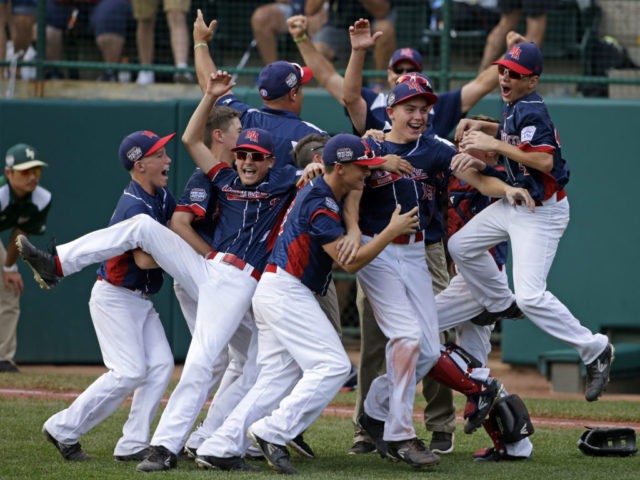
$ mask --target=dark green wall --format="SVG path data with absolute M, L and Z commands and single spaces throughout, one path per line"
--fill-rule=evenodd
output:
M 636 246 L 640 243 L 640 217 L 635 211 L 634 180 L 640 177 L 635 142 L 640 115 L 640 102 L 581 99 L 549 99 L 548 104 L 563 143 L 563 150 L 573 172 L 568 190 L 572 210 L 572 220 L 559 249 L 549 280 L 549 287 L 590 329 L 599 330 L 606 323 L 637 325 L 634 300 L 640 296 L 636 274 L 640 267 Z M 117 157 L 118 145 L 123 136 L 137 129 L 151 129 L 160 134 L 182 132 L 195 105 L 195 100 L 153 102 L 24 100 L 0 100 L 0 153 L 16 142 L 33 143 L 50 166 L 43 175 L 41 184 L 54 193 L 47 236 L 33 240 L 40 246 L 48 246 L 50 233 L 62 243 L 106 224 L 128 178 Z M 59 287 L 47 292 L 38 290 L 26 265 L 20 264 L 27 288 L 22 302 L 23 312 L 19 327 L 18 362 L 92 363 L 102 361 L 87 306 L 95 274 L 95 267 L 65 279 Z M 527 321 L 504 324 L 503 349 L 504 360 L 515 363 L 536 363 L 538 352 L 560 346 Z M 303 117 L 332 133 L 350 130 L 339 104 L 322 91 L 307 89 Z M 188 342 L 188 332 L 171 291 L 171 279 L 167 278 L 164 290 L 154 298 L 178 360 L 184 359 Z M 177 197 L 194 166 L 177 139 L 167 146 L 173 160 L 170 187 Z M 499 115 L 500 103 L 498 97 L 490 97 L 475 108 L 473 112 Z M 252 90 L 238 89 L 238 93 L 250 103 L 259 105 L 258 94 Z

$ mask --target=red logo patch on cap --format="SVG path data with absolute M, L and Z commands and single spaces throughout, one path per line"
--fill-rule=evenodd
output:
M 259 135 L 257 131 L 253 130 L 248 130 L 245 135 L 245 138 L 249 140 L 250 142 L 255 143 L 259 143 Z
M 414 57 L 413 52 L 414 51 L 410 48 L 402 48 L 400 52 L 400 55 L 403 57 L 407 57 L 412 58 Z
M 522 51 L 522 50 L 518 45 L 514 45 L 509 51 L 509 55 L 512 59 L 517 60 L 519 60 L 520 55 Z

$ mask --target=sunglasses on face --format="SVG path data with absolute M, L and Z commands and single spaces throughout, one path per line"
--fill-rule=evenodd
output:
M 411 82 L 415 82 L 424 87 L 429 91 L 434 91 L 428 80 L 424 77 L 420 75 L 416 74 L 416 71 L 411 73 L 402 75 L 396 80 L 396 85 L 403 83 Z
M 244 161 L 249 157 L 252 161 L 257 162 L 261 162 L 271 157 L 272 156 L 260 152 L 244 151 L 235 151 L 236 159 Z
M 21 170 L 12 170 L 17 173 L 24 177 L 27 177 L 33 174 L 37 177 L 40 177 L 42 172 L 42 168 L 40 167 L 29 168 L 31 169 Z
M 510 78 L 514 80 L 519 80 L 530 76 L 532 75 L 521 74 L 514 71 L 510 70 L 502 65 L 499 65 L 498 68 L 499 75 L 502 76 L 506 73 L 509 77 Z
M 394 73 L 399 75 L 404 74 L 416 72 L 419 71 L 414 67 L 393 67 L 392 70 Z

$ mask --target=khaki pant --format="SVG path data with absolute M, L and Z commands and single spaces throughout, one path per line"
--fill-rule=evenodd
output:
M 387 340 L 379 328 L 370 305 L 358 282 L 356 302 L 359 314 L 361 341 L 356 404 L 353 419 L 355 427 L 355 433 L 354 442 L 369 440 L 368 435 L 359 428 L 356 421 L 363 411 L 363 403 L 372 382 L 379 375 L 384 373 L 385 363 L 385 348 Z M 455 429 L 455 408 L 453 404 L 453 395 L 450 389 L 425 376 L 423 380 L 423 394 L 427 403 L 424 413 L 424 419 L 427 430 L 452 433 Z M 440 293 L 448 285 L 449 277 L 443 242 L 439 242 L 426 246 L 426 259 L 430 273 L 432 277 L 434 294 Z
M 19 306 L 20 297 L 15 295 L 10 289 L 5 288 L 4 282 L 0 281 L 0 361 L 8 360 L 14 362 L 17 345 L 16 333 L 18 321 L 20 313 L 20 304 Z M 6 250 L 0 241 L 0 265 L 4 265 L 6 254 Z

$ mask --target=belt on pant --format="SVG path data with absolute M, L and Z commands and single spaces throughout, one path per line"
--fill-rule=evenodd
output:
M 391 243 L 405 245 L 417 242 L 422 242 L 424 239 L 424 231 L 420 231 L 414 234 L 404 235 L 400 235 L 394 238 Z M 370 232 L 362 232 L 362 235 L 373 237 L 378 235 Z
M 149 295 L 150 294 L 144 292 L 141 290 L 136 288 L 123 285 L 117 285 L 110 282 L 99 275 L 97 277 L 97 281 L 105 281 L 110 284 L 119 287 L 124 288 L 131 291 L 136 293 L 139 294 L 144 297 L 148 297 Z
M 551 195 L 548 199 L 540 201 L 535 201 L 535 205 L 538 206 L 542 206 L 557 203 L 567 197 L 566 192 L 564 189 L 560 189 L 562 190 L 556 192 Z
M 207 259 L 214 259 L 220 262 L 228 264 L 248 273 L 257 281 L 259 281 L 261 276 L 261 272 L 239 257 L 231 253 L 226 253 L 220 252 L 216 253 L 212 252 L 207 255 Z
M 278 266 L 275 264 L 268 264 L 265 269 L 265 273 L 276 273 L 277 271 Z

